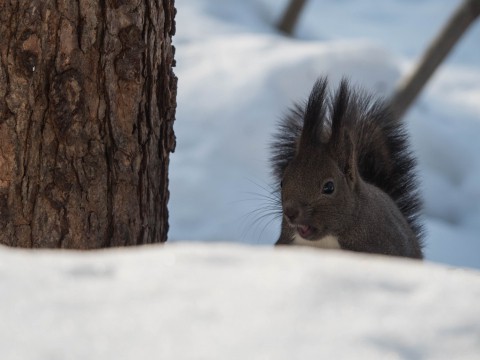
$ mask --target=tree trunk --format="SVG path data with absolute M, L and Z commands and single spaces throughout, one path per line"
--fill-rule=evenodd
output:
M 168 174 L 169 154 L 175 148 L 175 137 L 172 129 L 176 105 L 176 78 L 172 71 L 175 53 L 170 41 L 175 31 L 173 0 L 156 1 L 150 0 L 0 0 L 0 243 L 24 247 L 54 247 L 84 249 L 162 242 L 166 240 L 168 225 Z

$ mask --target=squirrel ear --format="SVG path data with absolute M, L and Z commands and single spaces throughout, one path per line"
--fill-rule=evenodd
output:
M 338 165 L 350 184 L 354 185 L 357 180 L 358 172 L 356 160 L 356 155 L 355 146 L 352 137 L 348 131 L 343 131 L 343 133 L 341 136 L 341 140 L 336 144 L 336 148 L 334 152 L 337 159 Z
M 350 184 L 354 184 L 357 179 L 357 171 L 355 145 L 349 129 L 349 119 L 355 116 L 351 112 L 356 108 L 351 106 L 352 100 L 352 96 L 349 90 L 347 79 L 342 79 L 339 87 L 333 98 L 331 98 L 331 125 L 331 134 L 329 144 L 334 159 L 336 159 L 340 168 L 347 178 Z

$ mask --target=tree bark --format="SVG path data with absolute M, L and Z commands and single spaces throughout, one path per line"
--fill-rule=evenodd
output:
M 166 240 L 168 228 L 168 174 L 169 154 L 175 148 L 175 137 L 172 129 L 175 113 L 177 80 L 172 71 L 174 64 L 174 49 L 170 42 L 175 30 L 173 0 L 154 1 L 150 0 L 0 0 L 0 243 L 13 246 L 85 249 L 162 242 Z

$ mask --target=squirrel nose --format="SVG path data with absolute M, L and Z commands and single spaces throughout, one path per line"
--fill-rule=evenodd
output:
M 300 215 L 300 211 L 299 207 L 295 206 L 294 206 L 291 204 L 287 204 L 284 209 L 284 214 L 290 222 L 294 222 L 298 219 Z

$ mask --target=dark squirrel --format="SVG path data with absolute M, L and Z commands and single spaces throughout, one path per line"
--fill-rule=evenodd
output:
M 422 228 L 419 218 L 421 203 L 415 171 L 416 161 L 409 149 L 407 134 L 402 124 L 390 111 L 386 102 L 380 99 L 376 99 L 362 91 L 351 88 L 347 80 L 343 79 L 335 93 L 327 92 L 327 78 L 321 78 L 316 82 L 305 106 L 296 105 L 282 121 L 272 144 L 272 164 L 276 190 L 281 193 L 282 221 L 281 234 L 275 245 L 299 244 L 325 248 L 339 248 L 352 251 L 417 258 L 422 258 Z

